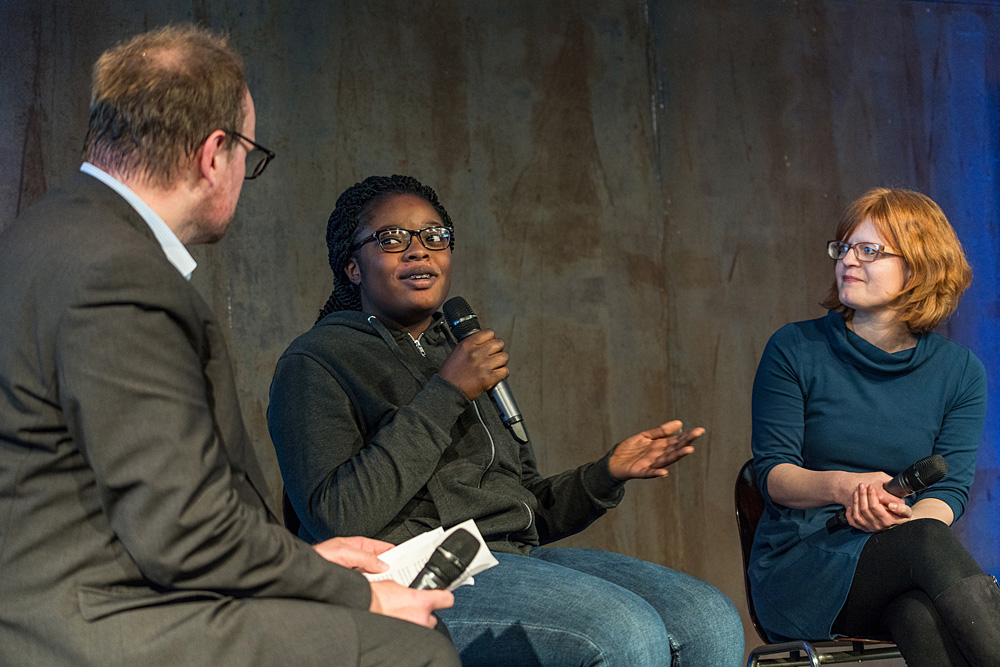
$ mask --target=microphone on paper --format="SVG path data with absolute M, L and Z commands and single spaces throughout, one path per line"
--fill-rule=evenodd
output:
M 469 531 L 460 528 L 451 533 L 437 548 L 433 553 L 427 563 L 410 584 L 409 588 L 420 590 L 430 590 L 445 589 L 455 581 L 469 566 L 475 558 L 480 548 L 480 543 Z
M 945 459 L 939 454 L 934 454 L 918 461 L 882 485 L 884 490 L 900 499 L 923 490 L 944 478 L 948 471 L 948 465 Z M 846 509 L 841 509 L 838 513 L 829 519 L 827 523 L 828 530 L 832 531 L 849 526 L 846 517 Z
M 517 441 L 523 444 L 528 443 L 528 436 L 522 416 L 506 380 L 502 380 L 487 392 L 496 407 L 503 424 Z M 443 312 L 448 326 L 455 338 L 460 341 L 474 333 L 480 331 L 480 327 L 478 319 L 465 299 L 461 297 L 453 297 L 443 304 Z

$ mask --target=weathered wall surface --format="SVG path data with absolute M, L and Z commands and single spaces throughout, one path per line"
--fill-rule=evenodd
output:
M 10 218 L 77 166 L 87 115 L 90 66 L 102 50 L 125 36 L 164 23 L 193 20 L 225 32 L 244 56 L 258 115 L 257 138 L 279 155 L 263 178 L 247 184 L 234 224 L 223 243 L 194 251 L 200 264 L 193 280 L 227 327 L 247 421 L 276 490 L 280 482 L 265 426 L 268 385 L 275 360 L 290 340 L 311 325 L 330 288 L 324 224 L 339 191 L 371 173 L 409 173 L 436 188 L 457 225 L 454 287 L 509 344 L 513 388 L 529 423 L 543 471 L 554 473 L 602 454 L 616 440 L 675 416 L 709 429 L 698 450 L 661 482 L 634 482 L 623 506 L 569 543 L 617 550 L 681 569 L 717 584 L 743 608 L 743 584 L 731 499 L 732 478 L 749 453 L 749 391 L 758 357 L 769 335 L 785 322 L 822 315 L 817 303 L 833 273 L 822 249 L 844 204 L 870 186 L 884 184 L 918 188 L 941 203 L 967 246 L 977 279 L 945 333 L 973 347 L 990 369 L 991 389 L 996 396 L 999 309 L 997 304 L 1000 11 L 992 4 L 916 2 L 476 1 L 217 2 L 163 3 L 5 0 L 0 6 L 5 45 L 0 69 L 0 222 Z M 987 570 L 1000 571 L 1000 540 L 995 526 L 998 423 L 990 418 L 970 510 L 959 531 Z

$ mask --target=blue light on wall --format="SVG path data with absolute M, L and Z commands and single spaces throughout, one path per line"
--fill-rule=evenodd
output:
M 942 44 L 939 64 L 947 70 L 930 82 L 928 94 L 935 97 L 927 107 L 946 117 L 930 120 L 934 124 L 929 195 L 940 204 L 958 232 L 973 270 L 973 283 L 950 322 L 941 330 L 945 335 L 971 348 L 986 366 L 988 377 L 989 407 L 978 458 L 976 478 L 965 515 L 955 525 L 958 536 L 985 570 L 1000 577 L 1000 468 L 1000 383 L 1000 259 L 1000 69 L 1000 42 L 996 18 L 970 10 L 956 14 L 947 25 L 938 24 L 932 36 Z

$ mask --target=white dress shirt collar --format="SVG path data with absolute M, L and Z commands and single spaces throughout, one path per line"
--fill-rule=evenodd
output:
M 84 162 L 79 170 L 101 181 L 113 189 L 129 203 L 143 219 L 150 228 L 168 260 L 181 274 L 184 278 L 190 280 L 192 274 L 197 266 L 196 262 L 173 232 L 156 212 L 151 209 L 136 193 L 115 178 L 89 162 Z

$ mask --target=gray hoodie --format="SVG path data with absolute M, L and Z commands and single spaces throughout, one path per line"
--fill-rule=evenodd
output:
M 268 423 L 289 499 L 302 523 L 299 535 L 310 543 L 336 536 L 361 535 L 398 543 L 439 526 L 447 528 L 472 517 L 492 550 L 525 554 L 533 547 L 577 533 L 620 502 L 625 486 L 610 475 L 606 456 L 600 460 L 545 479 L 538 474 L 531 444 L 521 445 L 507 433 L 487 395 L 470 402 L 462 391 L 435 373 L 454 347 L 440 318 L 415 342 L 408 333 L 388 329 L 374 317 L 355 311 L 341 311 L 330 314 L 291 344 L 278 361 L 271 387 Z

